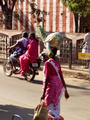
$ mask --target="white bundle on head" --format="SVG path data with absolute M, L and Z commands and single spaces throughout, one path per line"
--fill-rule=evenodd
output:
M 52 33 L 47 36 L 45 41 L 44 44 L 47 50 L 48 54 L 52 53 L 51 49 L 49 48 L 52 47 L 56 47 L 58 50 L 60 47 L 60 45 L 63 39 L 63 35 L 61 33 L 57 32 L 53 33 Z

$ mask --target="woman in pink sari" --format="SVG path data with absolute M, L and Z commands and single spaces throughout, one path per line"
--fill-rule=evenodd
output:
M 27 51 L 25 52 L 26 53 L 19 57 L 21 58 L 19 58 L 20 62 L 21 74 L 23 76 L 24 76 L 26 71 L 27 73 L 29 69 L 29 64 L 35 62 L 36 62 L 36 58 L 38 57 L 38 41 L 35 36 L 35 33 L 31 33 L 30 36 L 30 41 L 27 47 Z
M 66 99 L 69 98 L 69 95 L 67 91 L 65 81 L 64 81 L 61 69 L 59 62 L 58 63 L 55 59 L 55 57 L 57 50 L 57 48 L 52 48 L 53 55 L 52 55 L 50 59 L 45 62 L 44 74 L 43 89 L 43 93 L 41 99 L 42 100 L 43 98 L 48 108 L 49 112 L 50 115 L 53 116 L 54 119 L 52 120 L 61 120 L 60 113 L 60 101 L 63 90 L 65 93 L 65 97 Z

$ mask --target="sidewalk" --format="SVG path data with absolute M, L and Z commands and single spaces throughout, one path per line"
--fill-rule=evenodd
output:
M 68 76 L 77 78 L 82 79 L 89 80 L 89 69 L 85 69 L 85 66 L 72 65 L 72 69 L 69 69 L 69 66 L 64 64 L 62 65 L 61 66 L 62 70 L 65 77 Z
M 61 67 L 64 77 L 71 77 L 81 79 L 89 80 L 89 69 L 86 69 L 85 66 L 72 65 L 72 69 L 69 69 L 69 68 L 68 64 L 62 64 Z M 40 70 L 41 72 L 43 69 L 43 65 L 41 65 Z M 0 63 L 0 66 L 4 64 L 2 63 Z

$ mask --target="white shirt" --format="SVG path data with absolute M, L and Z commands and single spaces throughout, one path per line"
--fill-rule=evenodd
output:
M 19 42 L 17 43 L 22 42 L 24 48 L 26 48 L 29 42 L 29 39 L 27 38 L 23 38 L 25 37 L 22 38 L 16 41 Z
M 82 53 L 90 53 L 90 32 L 88 33 L 86 33 L 84 37 L 84 41 L 85 43 L 82 50 Z
M 84 42 L 88 45 L 90 45 L 90 32 L 86 34 L 85 34 L 84 38 Z

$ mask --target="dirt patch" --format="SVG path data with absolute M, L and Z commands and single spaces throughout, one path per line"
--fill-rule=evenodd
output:
M 63 70 L 63 76 L 65 77 L 69 77 L 73 78 L 82 79 L 89 80 L 89 78 L 88 74 L 82 73 L 80 72 L 76 73 L 78 72 L 67 71 Z

